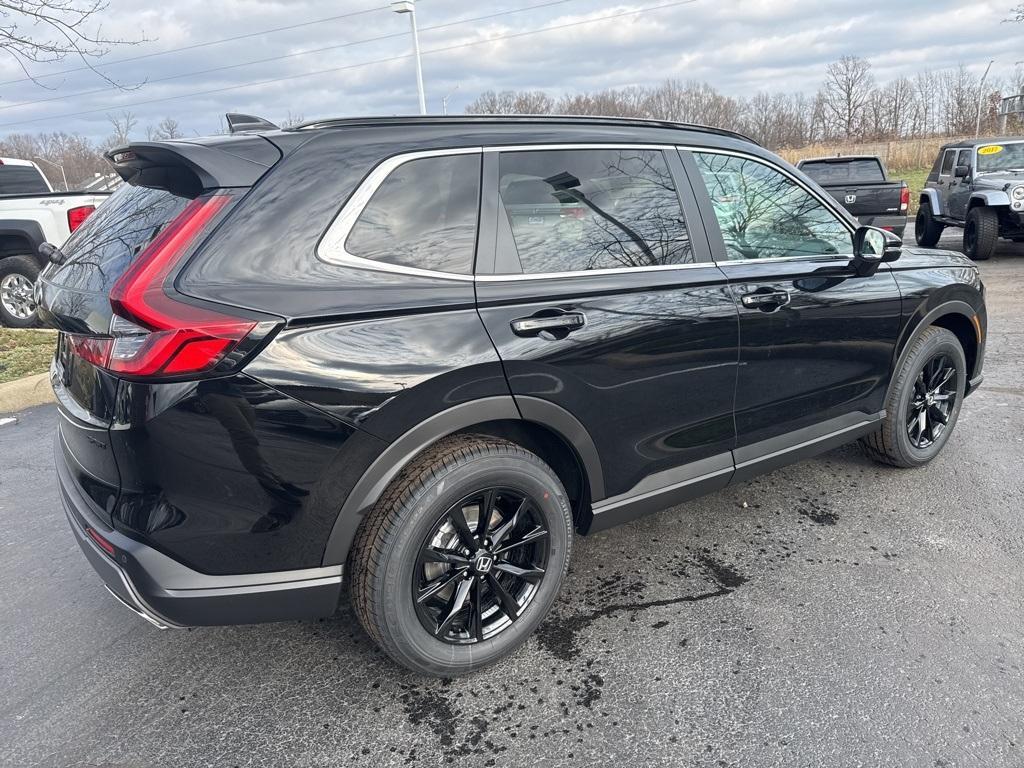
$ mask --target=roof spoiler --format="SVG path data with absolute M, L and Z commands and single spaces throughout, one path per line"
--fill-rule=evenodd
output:
M 253 136 L 225 136 L 197 141 L 174 140 L 154 142 L 134 142 L 126 146 L 113 149 L 105 155 L 121 178 L 128 184 L 164 190 L 193 199 L 205 190 L 228 187 L 250 187 L 283 156 L 278 148 L 263 137 Z
M 279 130 L 278 126 L 260 117 L 238 113 L 226 113 L 225 118 L 229 133 L 234 134 L 245 132 L 253 132 L 273 130 Z

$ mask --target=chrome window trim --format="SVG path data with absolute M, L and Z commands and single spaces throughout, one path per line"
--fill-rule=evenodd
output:
M 422 158 L 458 155 L 509 152 L 574 150 L 623 149 L 662 151 L 680 151 L 727 155 L 757 162 L 781 173 L 817 200 L 845 226 L 852 236 L 855 229 L 835 202 L 820 195 L 792 173 L 768 159 L 747 152 L 699 145 L 599 142 L 587 143 L 573 143 L 497 145 L 425 150 L 402 153 L 386 158 L 371 170 L 335 217 L 316 247 L 316 256 L 325 263 L 382 272 L 468 282 L 508 282 L 526 280 L 562 279 L 589 276 L 595 277 L 643 272 L 682 270 L 711 267 L 724 264 L 827 260 L 851 260 L 853 256 L 842 254 L 813 254 L 762 259 L 720 260 L 669 265 L 657 265 L 529 274 L 517 273 L 482 274 L 460 274 L 385 263 L 354 256 L 346 250 L 345 243 L 356 222 L 373 195 L 391 173 L 405 163 Z
M 356 222 L 375 193 L 393 171 L 404 164 L 418 159 L 457 155 L 482 154 L 482 147 L 468 147 L 417 151 L 398 154 L 385 159 L 372 169 L 359 185 L 333 220 L 317 245 L 315 253 L 320 260 L 331 265 L 353 267 L 384 272 L 470 282 L 474 280 L 474 275 L 456 273 L 391 264 L 355 256 L 347 251 L 346 242 Z
M 836 217 L 839 222 L 846 228 L 852 237 L 857 228 L 847 217 L 852 215 L 839 207 L 836 201 L 820 194 L 810 187 L 801 179 L 781 166 L 769 160 L 750 153 L 729 149 L 698 147 L 677 145 L 677 149 L 685 152 L 727 155 L 757 162 L 781 173 L 819 202 Z M 850 261 L 854 258 L 853 254 L 830 254 L 825 253 L 757 259 L 726 259 L 713 261 L 717 265 L 742 263 L 747 264 L 818 260 L 843 260 Z

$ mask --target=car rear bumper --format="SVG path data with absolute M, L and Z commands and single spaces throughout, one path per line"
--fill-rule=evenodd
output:
M 242 624 L 325 617 L 334 613 L 339 601 L 342 582 L 342 565 L 269 573 L 212 576 L 195 571 L 154 549 L 109 528 L 91 508 L 93 503 L 86 498 L 72 478 L 61 450 L 55 453 L 62 502 L 72 530 L 86 557 L 113 596 L 135 613 L 161 629 L 176 627 Z M 113 555 L 108 554 L 90 534 L 90 529 L 113 548 Z
M 859 223 L 866 226 L 871 226 L 889 230 L 902 237 L 906 227 L 907 219 L 906 215 L 896 216 L 872 215 L 870 216 L 858 216 Z

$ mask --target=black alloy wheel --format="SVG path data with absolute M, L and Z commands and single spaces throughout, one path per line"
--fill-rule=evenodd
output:
M 424 540 L 413 573 L 413 594 L 418 618 L 425 629 L 440 640 L 453 644 L 473 644 L 492 638 L 506 629 L 519 618 L 537 593 L 547 568 L 549 532 L 533 501 L 523 492 L 503 487 L 492 487 L 477 491 L 463 498 L 443 513 Z
M 945 429 L 955 408 L 958 392 L 958 378 L 957 369 L 952 359 L 948 355 L 941 353 L 935 355 L 927 362 L 915 381 L 907 414 L 907 431 L 911 444 L 918 449 L 928 448 L 938 440 Z

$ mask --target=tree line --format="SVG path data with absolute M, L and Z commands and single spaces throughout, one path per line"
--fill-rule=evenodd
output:
M 819 143 L 887 140 L 972 134 L 980 111 L 982 134 L 997 131 L 997 110 L 1001 97 L 1024 92 L 1024 68 L 1018 67 L 1015 76 L 1006 81 L 990 79 L 986 82 L 962 65 L 950 70 L 925 70 L 912 77 L 901 77 L 882 84 L 875 80 L 869 60 L 847 55 L 827 66 L 824 80 L 814 95 L 802 93 L 757 93 L 745 98 L 725 95 L 706 82 L 669 79 L 656 86 L 634 86 L 555 96 L 540 90 L 483 92 L 465 110 L 472 114 L 552 114 L 638 117 L 711 125 L 741 131 L 771 149 L 796 148 Z M 1007 132 L 1024 132 L 1021 118 L 1010 116 Z

